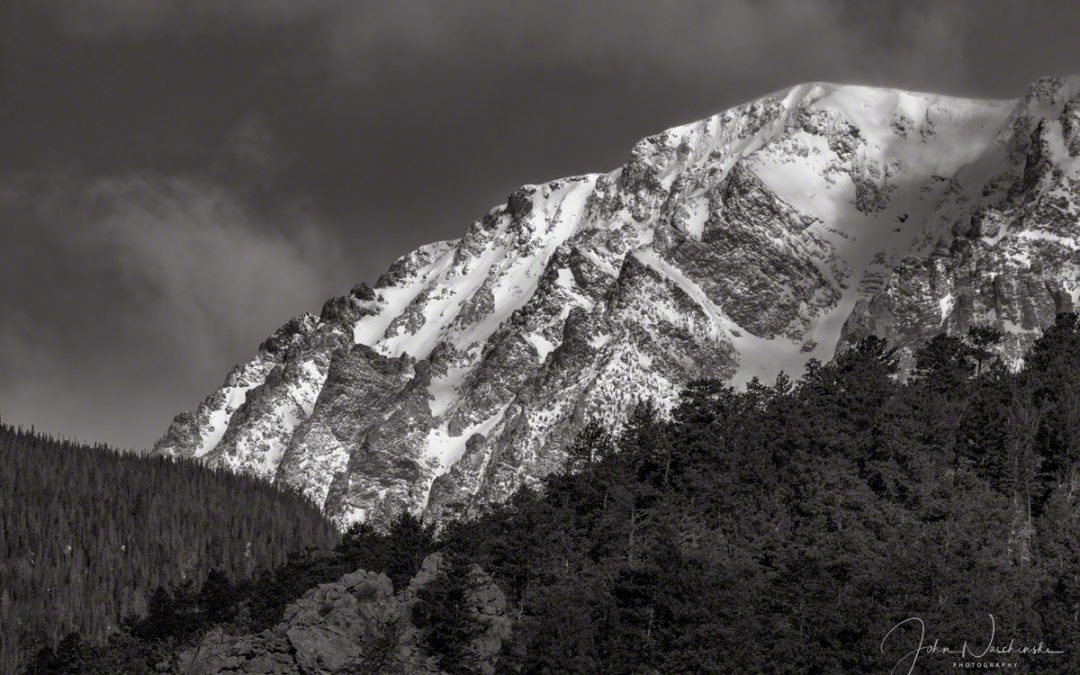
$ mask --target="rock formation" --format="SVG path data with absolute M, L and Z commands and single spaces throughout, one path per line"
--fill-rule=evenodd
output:
M 439 553 L 429 555 L 407 588 L 396 594 L 387 575 L 360 570 L 342 577 L 338 582 L 317 586 L 287 608 L 281 623 L 257 635 L 231 636 L 216 628 L 179 657 L 179 670 L 192 675 L 243 674 L 281 675 L 299 673 L 310 675 L 397 673 L 404 675 L 441 672 L 435 658 L 424 651 L 419 630 L 412 624 L 411 613 L 419 591 L 439 576 L 442 559 Z M 470 578 L 466 609 L 482 629 L 469 645 L 467 656 L 472 672 L 494 674 L 496 658 L 512 627 L 502 592 L 486 574 L 475 568 Z

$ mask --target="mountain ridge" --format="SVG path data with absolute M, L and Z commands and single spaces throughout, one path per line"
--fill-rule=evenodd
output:
M 503 497 L 560 466 L 563 448 L 588 419 L 615 420 L 641 397 L 669 406 L 685 382 L 709 374 L 737 384 L 801 370 L 811 358 L 827 360 L 846 343 L 874 332 L 897 345 L 908 368 L 912 347 L 939 330 L 961 332 L 974 323 L 994 323 L 1006 333 L 1005 356 L 1016 359 L 1045 325 L 1079 298 L 1080 77 L 1038 79 L 1021 100 L 980 100 L 829 83 L 798 85 L 636 143 L 626 164 L 608 173 L 582 175 L 521 187 L 455 239 L 428 244 L 398 259 L 373 287 L 362 284 L 325 304 L 320 314 L 290 319 L 193 412 L 179 415 L 153 450 L 286 481 L 310 494 L 342 527 L 358 520 L 385 522 L 404 509 L 437 518 Z

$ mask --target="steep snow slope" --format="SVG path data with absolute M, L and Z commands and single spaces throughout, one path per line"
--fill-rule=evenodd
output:
M 283 327 L 194 412 L 179 415 L 154 450 L 259 473 L 304 488 L 343 525 L 361 519 L 383 522 L 405 508 L 437 516 L 504 496 L 559 466 L 563 447 L 589 418 L 614 421 L 642 397 L 670 406 L 683 382 L 705 375 L 740 383 L 800 371 L 810 358 L 829 359 L 840 344 L 870 332 L 886 336 L 907 350 L 938 330 L 963 330 L 974 321 L 991 321 L 1010 332 L 1009 353 L 1015 357 L 1039 328 L 1080 294 L 1076 200 L 1080 78 L 1041 80 L 1019 101 L 978 101 L 884 89 L 826 84 L 800 85 L 694 123 L 671 129 L 638 142 L 625 165 L 610 173 L 574 177 L 521 188 L 453 241 L 429 244 L 398 260 L 372 289 L 364 285 Z

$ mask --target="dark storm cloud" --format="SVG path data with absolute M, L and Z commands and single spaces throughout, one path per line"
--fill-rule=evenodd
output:
M 730 75 L 756 80 L 769 71 L 796 80 L 798 71 L 818 71 L 840 67 L 849 72 L 869 69 L 879 63 L 889 63 L 891 70 L 922 71 L 927 60 L 947 67 L 956 61 L 941 60 L 957 50 L 955 41 L 940 39 L 952 33 L 964 13 L 951 3 L 909 2 L 903 11 L 885 4 L 789 1 L 670 2 L 666 3 L 626 0 L 618 4 L 553 1 L 525 6 L 503 2 L 440 5 L 439 12 L 423 12 L 408 4 L 362 5 L 347 13 L 333 27 L 335 54 L 350 67 L 364 71 L 364 64 L 392 45 L 405 45 L 408 49 L 478 64 L 495 57 L 531 61 L 549 68 L 565 67 L 630 73 L 635 78 L 656 70 L 681 80 Z M 895 51 L 905 51 L 903 60 L 895 59 Z
M 797 82 L 839 80 L 988 97 L 1016 97 L 1038 75 L 1080 70 L 1074 12 L 1066 3 L 777 1 L 769 2 L 563 2 L 347 2 L 335 0 L 0 0 L 0 301 L 0 416 L 61 432 L 133 446 L 147 446 L 179 409 L 189 408 L 282 321 L 361 280 L 374 280 L 397 255 L 429 240 L 459 236 L 469 222 L 521 184 L 615 167 L 638 138 Z
M 0 273 L 6 320 L 0 325 L 0 376 L 5 385 L 0 395 L 4 417 L 96 438 L 153 438 L 163 423 L 160 400 L 177 387 L 193 391 L 223 377 L 223 368 L 250 353 L 257 341 L 252 331 L 266 333 L 290 315 L 311 309 L 314 299 L 336 292 L 347 280 L 340 252 L 326 236 L 324 226 L 294 218 L 286 233 L 253 223 L 249 209 L 227 190 L 192 179 L 131 174 L 122 178 L 81 179 L 50 177 L 37 186 L 9 189 L 0 210 L 4 222 L 33 222 L 27 246 L 41 257 L 10 256 Z M 32 302 L 18 297 L 33 288 Z
M 319 0 L 40 0 L 63 31 L 81 36 L 103 39 L 134 36 L 232 30 L 236 24 L 277 22 L 291 20 L 334 7 L 336 3 Z

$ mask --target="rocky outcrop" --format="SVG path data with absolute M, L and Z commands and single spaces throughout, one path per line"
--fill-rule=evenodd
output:
M 179 671 L 193 675 L 228 674 L 291 674 L 390 673 L 412 674 L 441 672 L 435 658 L 425 652 L 419 632 L 410 619 L 419 591 L 436 579 L 441 571 L 441 554 L 431 554 L 406 589 L 396 594 L 387 576 L 361 570 L 344 576 L 337 583 L 318 585 L 286 609 L 282 623 L 257 635 L 233 636 L 216 629 L 179 657 Z M 471 672 L 494 674 L 496 659 L 512 627 L 502 592 L 485 573 L 474 567 L 468 580 L 467 612 L 482 627 L 467 649 Z
M 562 463 L 563 448 L 589 419 L 615 423 L 643 397 L 669 407 L 686 381 L 709 375 L 742 385 L 755 376 L 769 380 L 782 371 L 797 375 L 811 358 L 827 360 L 846 343 L 873 332 L 900 346 L 906 367 L 916 346 L 939 331 L 963 331 L 975 323 L 991 323 L 1006 333 L 1005 356 L 1014 361 L 1055 314 L 1080 299 L 1080 151 L 1080 78 L 1046 78 L 1015 101 L 978 101 L 876 88 L 804 84 L 642 140 L 618 170 L 522 187 L 466 230 L 462 239 L 426 245 L 395 262 L 376 284 L 327 302 L 321 313 L 288 322 L 193 413 L 180 414 L 154 450 L 262 475 L 301 488 L 343 527 L 360 519 L 382 524 L 405 509 L 434 518 L 468 512 L 538 480 Z

